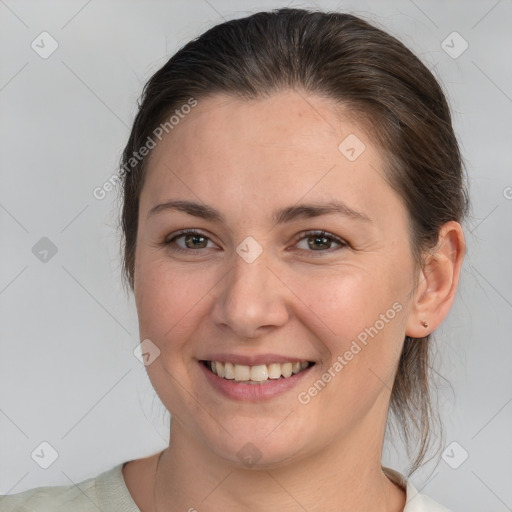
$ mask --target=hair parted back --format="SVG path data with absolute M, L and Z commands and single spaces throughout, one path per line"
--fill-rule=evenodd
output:
M 122 174 L 122 206 L 121 217 L 124 277 L 133 291 L 140 192 L 144 182 L 147 158 L 134 165 L 130 160 L 167 116 L 192 98 L 198 101 L 217 92 L 248 100 L 263 98 L 282 91 L 293 90 L 322 96 L 353 112 L 382 151 L 386 163 L 385 176 L 403 200 L 409 213 L 411 246 L 418 265 L 422 265 L 422 254 L 437 244 L 440 226 L 451 220 L 462 222 L 468 210 L 468 197 L 463 163 L 452 125 L 449 107 L 442 90 L 434 76 L 420 60 L 398 40 L 384 31 L 353 15 L 300 9 L 283 8 L 228 21 L 215 26 L 181 48 L 150 79 L 144 87 L 130 136 L 121 158 L 121 167 L 126 170 L 130 161 L 131 170 Z M 431 339 L 427 336 L 423 338 L 405 338 L 391 397 L 390 408 L 406 444 L 408 455 L 413 438 L 418 442 L 409 475 L 422 464 L 430 447 L 438 413 L 432 406 Z

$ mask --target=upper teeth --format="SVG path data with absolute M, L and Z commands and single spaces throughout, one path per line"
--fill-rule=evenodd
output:
M 214 373 L 220 377 L 231 380 L 240 381 L 255 381 L 259 382 L 271 379 L 278 379 L 282 377 L 287 378 L 308 367 L 309 363 L 306 361 L 299 362 L 275 363 L 251 366 L 235 364 L 228 362 L 209 361 L 208 366 Z

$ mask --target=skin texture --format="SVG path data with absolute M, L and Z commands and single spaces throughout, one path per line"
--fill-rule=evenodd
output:
M 140 202 L 134 289 L 142 340 L 150 339 L 161 353 L 146 369 L 158 396 L 173 416 L 169 448 L 162 454 L 156 485 L 158 510 L 231 510 L 402 511 L 406 494 L 381 473 L 382 447 L 392 385 L 405 335 L 421 337 L 435 329 L 448 313 L 454 298 L 465 248 L 462 230 L 454 221 L 442 227 L 439 246 L 429 254 L 423 271 L 414 262 L 408 236 L 408 213 L 401 199 L 383 178 L 384 160 L 362 127 L 329 100 L 292 91 L 249 102 L 220 94 L 204 99 L 152 151 Z M 277 354 L 316 362 L 298 385 L 280 396 L 256 403 L 236 401 L 217 392 L 206 380 L 199 361 L 214 352 L 242 355 Z M 273 211 L 290 205 L 338 200 L 368 217 L 369 221 L 333 214 L 276 225 L 272 218 Z M 157 454 L 144 463 L 132 461 L 123 470 L 128 488 L 144 512 L 156 509 L 152 498 Z M 388 321 L 308 404 L 299 403 L 298 394 L 308 390 L 349 348 L 358 335 L 384 316 Z M 168 210 L 147 217 L 154 205 L 177 199 L 193 201 L 216 208 L 226 217 L 224 224 Z M 337 147 L 351 133 L 367 147 L 358 158 L 351 162 Z M 250 264 L 236 252 L 237 246 L 250 235 L 264 251 Z M 236 455 L 248 442 L 255 446 L 261 458 L 249 468 Z M 168 246 L 162 244 L 187 227 L 199 230 L 208 242 L 180 238 Z M 334 240 L 322 246 L 307 230 L 324 230 L 349 244 L 342 247 Z M 401 309 L 389 320 L 393 303 Z M 177 246 L 189 253 L 172 251 Z

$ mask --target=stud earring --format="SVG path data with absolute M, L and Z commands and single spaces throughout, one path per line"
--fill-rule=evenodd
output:
M 425 328 L 429 327 L 428 326 L 428 323 L 425 321 L 421 321 L 422 326 Z

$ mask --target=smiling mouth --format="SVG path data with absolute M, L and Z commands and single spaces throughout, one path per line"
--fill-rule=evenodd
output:
M 242 383 L 251 384 L 261 383 L 276 380 L 285 379 L 302 372 L 316 363 L 308 361 L 280 363 L 273 363 L 251 366 L 235 364 L 229 362 L 209 361 L 202 361 L 206 368 L 219 377 L 224 379 Z

